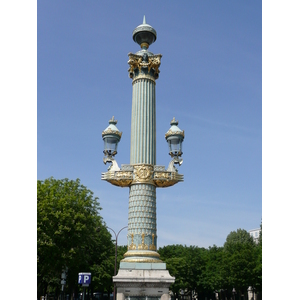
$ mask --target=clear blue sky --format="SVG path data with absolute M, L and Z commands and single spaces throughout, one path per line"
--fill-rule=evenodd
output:
M 117 126 L 123 133 L 116 158 L 119 165 L 129 163 L 132 81 L 128 76 L 128 52 L 138 52 L 139 46 L 132 41 L 132 32 L 136 26 L 140 25 L 145 14 L 147 23 L 157 30 L 157 41 L 148 49 L 156 54 L 162 54 L 160 73 L 156 86 L 157 128 L 157 164 L 168 166 L 170 159 L 164 135 L 169 128 L 171 119 L 175 116 L 185 133 L 183 163 L 179 170 L 184 176 L 184 182 L 172 187 L 157 190 L 157 230 L 159 247 L 171 244 L 197 245 L 201 247 L 222 246 L 229 232 L 240 228 L 248 230 L 259 227 L 262 219 L 262 18 L 261 1 L 192 1 L 188 2 L 176 1 L 153 1 L 151 5 L 144 1 L 38 1 L 37 9 L 37 178 L 42 180 L 52 176 L 58 179 L 66 178 L 73 179 L 80 178 L 82 184 L 92 190 L 98 198 L 102 208 L 101 215 L 108 226 L 117 231 L 127 225 L 129 188 L 119 188 L 101 180 L 101 173 L 108 169 L 103 163 L 103 144 L 101 133 L 108 125 L 108 120 L 114 115 L 118 122 Z M 120 234 L 118 244 L 126 244 L 126 230 Z

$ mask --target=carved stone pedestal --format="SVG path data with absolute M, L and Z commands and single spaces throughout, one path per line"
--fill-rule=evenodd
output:
M 175 282 L 175 277 L 170 276 L 169 272 L 166 268 L 166 263 L 131 263 L 121 262 L 119 271 L 117 275 L 113 277 L 113 281 L 116 285 L 117 291 L 117 300 L 169 300 L 169 288 L 171 284 Z

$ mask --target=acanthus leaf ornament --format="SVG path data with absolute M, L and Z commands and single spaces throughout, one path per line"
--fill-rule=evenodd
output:
M 153 55 L 149 55 L 145 53 L 143 56 L 134 54 L 132 53 L 128 53 L 129 58 L 128 63 L 130 67 L 129 68 L 128 70 L 130 79 L 131 78 L 133 78 L 135 74 L 135 70 L 138 70 L 140 74 L 136 74 L 137 76 L 140 75 L 151 74 L 151 71 L 153 71 L 153 75 L 155 79 L 157 79 L 160 72 L 159 69 L 161 63 L 161 59 L 162 55 L 161 54 Z M 145 70 L 141 73 L 142 69 Z
M 138 250 L 148 250 L 148 245 L 144 243 L 146 242 L 144 241 L 145 239 L 145 235 L 143 232 L 141 236 L 142 236 L 142 244 L 139 244 L 138 246 Z
M 128 250 L 136 250 L 137 247 L 136 246 L 134 243 L 134 235 L 132 232 L 131 237 L 131 243 L 128 247 Z
M 154 244 L 155 234 L 152 234 L 152 243 L 149 247 L 149 250 L 151 250 L 155 251 L 156 249 L 155 242 Z

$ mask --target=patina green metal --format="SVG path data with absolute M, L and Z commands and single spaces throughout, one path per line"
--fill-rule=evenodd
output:
M 129 187 L 128 235 L 127 237 L 128 251 L 124 256 L 123 263 L 162 263 L 157 252 L 157 230 L 156 207 L 156 188 L 171 186 L 183 180 L 183 175 L 179 174 L 174 166 L 174 159 L 172 166 L 166 170 L 164 166 L 156 166 L 156 81 L 159 76 L 159 70 L 162 54 L 154 54 L 148 50 L 149 45 L 155 42 L 157 37 L 155 29 L 147 23 L 144 16 L 143 23 L 135 28 L 133 32 L 133 40 L 141 46 L 140 50 L 134 54 L 129 52 L 129 60 L 129 76 L 132 80 L 132 99 L 131 132 L 130 164 L 121 166 L 102 174 L 102 179 L 121 187 Z M 178 123 L 172 125 L 171 130 L 171 134 L 177 134 L 182 135 L 182 141 L 185 133 L 177 127 Z

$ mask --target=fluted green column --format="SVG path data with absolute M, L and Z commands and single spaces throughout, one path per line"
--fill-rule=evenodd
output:
M 155 165 L 156 163 L 156 109 L 155 86 L 155 82 L 154 78 L 139 78 L 133 81 L 132 102 L 131 132 L 131 141 L 130 164 L 139 164 L 139 163 Z
M 134 40 L 141 45 L 141 50 L 135 54 L 129 53 L 129 77 L 132 78 L 132 101 L 131 134 L 130 165 L 133 166 L 134 179 L 129 189 L 128 240 L 128 250 L 123 261 L 134 262 L 161 262 L 157 251 L 156 193 L 156 188 L 153 181 L 153 173 L 156 162 L 156 112 L 155 81 L 158 77 L 161 55 L 155 55 L 148 50 L 149 45 L 156 40 L 156 33 L 154 29 L 145 23 L 135 29 L 133 36 Z

